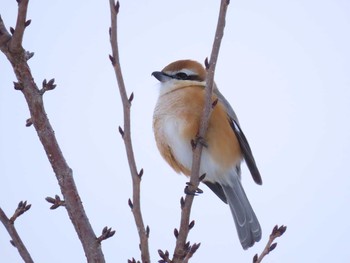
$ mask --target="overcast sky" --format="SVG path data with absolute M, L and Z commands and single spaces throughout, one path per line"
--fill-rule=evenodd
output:
M 287 232 L 278 242 L 277 249 L 266 258 L 265 262 L 349 262 L 350 206 L 350 179 L 347 165 L 350 161 L 350 37 L 350 2 L 346 0 L 328 0 L 253 1 L 231 1 L 227 15 L 227 21 L 215 77 L 217 85 L 235 110 L 253 151 L 264 182 L 262 186 L 256 186 L 244 164 L 242 178 L 244 187 L 263 229 L 263 240 L 247 251 L 241 248 L 229 208 L 203 185 L 204 193 L 195 199 L 191 217 L 196 223 L 189 236 L 189 241 L 202 244 L 191 262 L 251 262 L 254 254 L 261 252 L 274 225 L 287 225 Z M 110 24 L 109 1 L 30 1 L 28 15 L 32 22 L 25 32 L 24 48 L 36 54 L 29 62 L 36 83 L 40 86 L 43 79 L 56 78 L 57 89 L 44 95 L 46 110 L 64 155 L 73 171 L 77 186 L 90 221 L 97 235 L 106 225 L 116 230 L 116 236 L 102 243 L 106 262 L 124 262 L 133 257 L 139 259 L 138 236 L 127 201 L 131 196 L 131 182 L 123 144 L 117 128 L 123 123 L 121 103 L 113 70 L 108 57 L 110 50 L 108 30 Z M 132 110 L 132 135 L 138 169 L 144 168 L 142 187 L 142 207 L 145 223 L 150 226 L 150 249 L 153 263 L 158 261 L 157 249 L 173 251 L 175 240 L 172 229 L 179 227 L 180 209 L 179 201 L 187 179 L 175 173 L 162 159 L 157 151 L 152 132 L 152 116 L 159 89 L 157 80 L 151 77 L 151 72 L 159 70 L 174 60 L 188 58 L 203 62 L 210 53 L 218 15 L 219 1 L 173 1 L 147 0 L 143 1 L 122 1 L 118 20 L 121 63 L 127 90 L 135 94 Z M 25 128 L 25 122 L 29 114 L 23 95 L 13 89 L 14 73 L 5 56 L 0 54 L 0 206 L 10 216 L 20 200 L 26 200 L 33 205 L 31 210 L 16 221 L 17 228 L 35 262 L 85 262 L 85 255 L 64 208 L 51 211 L 45 197 L 60 194 L 58 184 L 33 127 Z M 0 225 L 0 261 L 8 263 L 22 262 L 19 255 L 9 242 L 10 238 L 4 228 Z M 7 27 L 15 26 L 17 6 L 15 1 L 0 1 L 0 13 Z

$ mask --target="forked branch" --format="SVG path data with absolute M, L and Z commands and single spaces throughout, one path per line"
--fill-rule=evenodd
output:
M 33 125 L 41 142 L 58 181 L 64 200 L 65 207 L 81 242 L 88 262 L 97 262 L 101 263 L 105 262 L 100 243 L 95 235 L 85 212 L 73 178 L 73 174 L 72 170 L 68 165 L 62 153 L 51 125 L 48 119 L 43 103 L 43 92 L 37 86 L 32 75 L 27 61 L 33 54 L 24 50 L 22 43 L 25 27 L 30 24 L 30 20 L 26 21 L 28 0 L 17 0 L 18 4 L 18 12 L 17 21 L 15 29 L 10 27 L 11 35 L 7 30 L 0 16 L 0 48 L 10 62 L 12 66 L 18 82 L 14 83 L 15 89 L 22 92 L 26 100 L 31 115 L 27 122 L 26 127 Z M 55 88 L 54 80 L 45 84 L 45 91 Z
M 275 239 L 283 235 L 285 232 L 287 228 L 288 227 L 281 225 L 283 226 L 278 227 L 277 224 L 273 229 L 268 241 L 264 249 L 260 255 L 256 254 L 253 259 L 253 263 L 258 263 L 262 262 L 263 258 L 276 248 L 277 244 L 277 242 L 273 243 Z
M 31 257 L 31 256 L 28 251 L 20 237 L 14 225 L 15 220 L 22 214 L 30 209 L 30 205 L 27 205 L 27 203 L 21 201 L 18 206 L 12 217 L 9 219 L 4 212 L 0 206 L 0 220 L 1 222 L 4 226 L 9 234 L 11 238 L 11 241 L 10 241 L 13 246 L 17 248 L 18 252 L 24 261 L 24 262 L 28 263 L 32 263 L 34 262 Z

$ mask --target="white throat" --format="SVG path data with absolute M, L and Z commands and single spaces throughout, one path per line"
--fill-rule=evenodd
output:
M 171 79 L 171 80 L 165 82 L 161 82 L 160 85 L 160 91 L 159 96 L 161 96 L 174 90 L 188 86 L 201 86 L 205 87 L 207 82 L 203 81 L 184 80 L 175 79 Z

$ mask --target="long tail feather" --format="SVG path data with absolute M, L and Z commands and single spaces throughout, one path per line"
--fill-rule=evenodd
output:
M 262 233 L 260 225 L 256 216 L 252 208 L 241 184 L 240 180 L 237 175 L 229 177 L 231 178 L 230 184 L 225 185 L 221 184 L 231 210 L 237 230 L 240 241 L 242 245 L 243 249 L 247 249 L 252 246 L 256 242 L 260 240 Z

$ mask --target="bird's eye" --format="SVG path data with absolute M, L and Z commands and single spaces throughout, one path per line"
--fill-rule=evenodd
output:
M 178 73 L 174 76 L 178 79 L 184 80 L 188 79 L 189 76 L 185 73 L 184 72 L 180 72 Z

